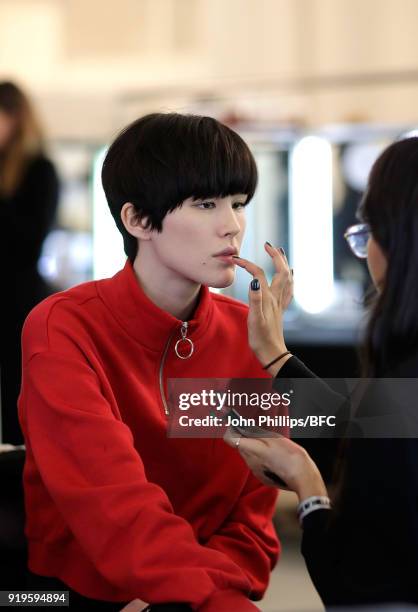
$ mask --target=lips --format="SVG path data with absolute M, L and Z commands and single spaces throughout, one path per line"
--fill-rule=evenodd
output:
M 224 256 L 229 257 L 227 256 L 237 255 L 238 251 L 237 248 L 232 247 L 228 247 L 222 251 L 215 254 L 214 257 Z

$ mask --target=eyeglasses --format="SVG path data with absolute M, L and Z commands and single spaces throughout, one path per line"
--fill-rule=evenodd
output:
M 367 258 L 367 244 L 371 234 L 370 226 L 367 224 L 358 224 L 349 227 L 344 234 L 344 238 L 346 239 L 351 250 L 356 257 L 363 259 Z

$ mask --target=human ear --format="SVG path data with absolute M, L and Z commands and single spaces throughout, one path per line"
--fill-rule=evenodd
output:
M 148 217 L 146 216 L 141 217 L 138 213 L 133 204 L 128 202 L 123 205 L 121 212 L 121 219 L 126 230 L 133 236 L 141 240 L 150 240 L 152 230 L 148 225 Z
M 382 249 L 375 239 L 371 236 L 367 244 L 367 263 L 372 280 L 377 290 L 380 292 L 384 285 L 387 269 L 387 259 Z

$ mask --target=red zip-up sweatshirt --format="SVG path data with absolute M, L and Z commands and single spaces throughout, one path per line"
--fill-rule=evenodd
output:
M 110 279 L 89 282 L 47 298 L 30 313 L 23 331 L 23 379 L 18 411 L 27 449 L 24 479 L 30 571 L 40 575 L 58 578 L 85 597 L 110 601 L 185 602 L 204 612 L 238 612 L 257 609 L 248 599 L 261 599 L 278 554 L 278 544 L 271 522 L 277 493 L 253 478 L 237 451 L 227 446 L 221 439 L 183 439 L 167 437 L 167 418 L 164 399 L 167 378 L 258 378 L 267 376 L 248 347 L 246 324 L 247 307 L 238 301 L 201 289 L 199 304 L 186 332 L 194 345 L 194 353 L 188 360 L 179 359 L 174 350 L 183 323 L 154 304 L 143 292 L 128 261 L 123 270 Z

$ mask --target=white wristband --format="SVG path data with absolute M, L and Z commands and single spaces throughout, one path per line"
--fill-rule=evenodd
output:
M 313 496 L 301 501 L 297 508 L 297 511 L 299 522 L 302 526 L 302 521 L 307 515 L 316 510 L 323 509 L 331 509 L 331 502 L 329 498 L 325 496 Z

